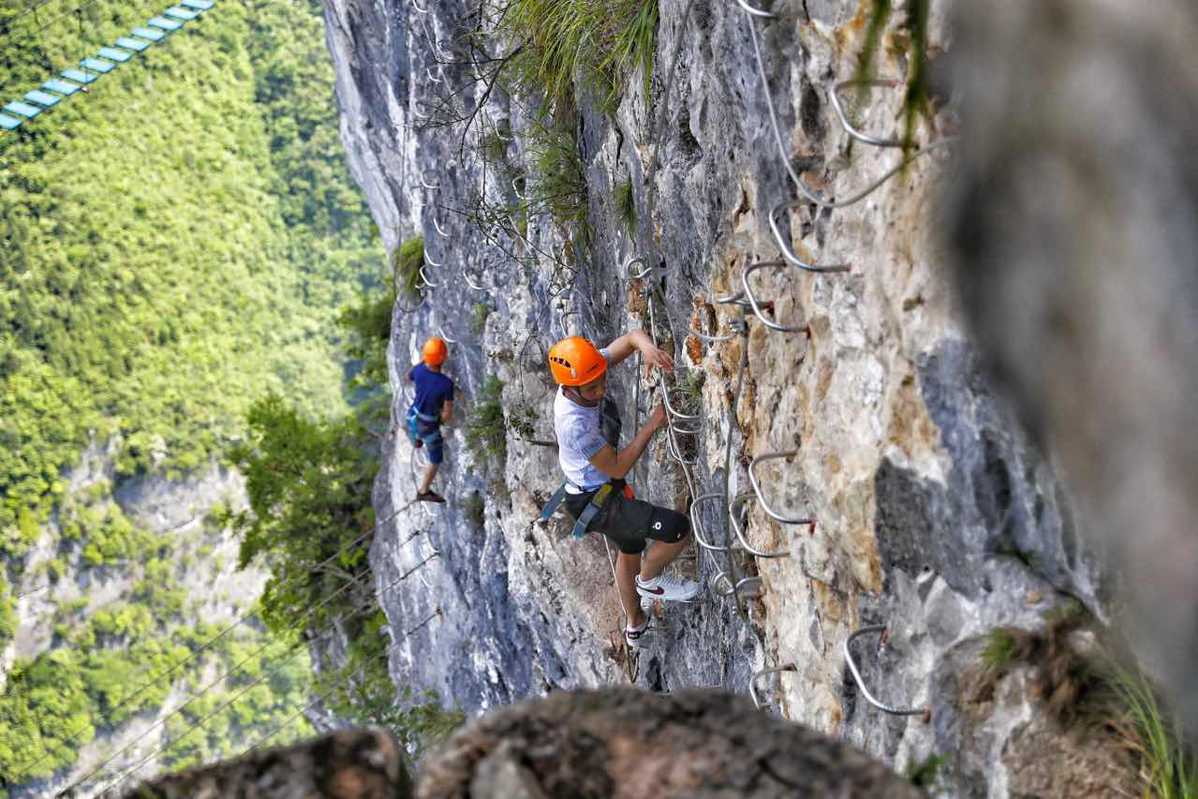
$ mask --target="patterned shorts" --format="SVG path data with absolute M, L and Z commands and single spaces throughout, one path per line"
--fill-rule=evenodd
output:
M 406 418 L 407 424 L 406 428 L 409 440 L 415 446 L 417 441 L 421 441 L 430 463 L 439 465 L 443 460 L 443 441 L 439 423 L 426 421 L 419 416 L 415 408 L 410 407 Z

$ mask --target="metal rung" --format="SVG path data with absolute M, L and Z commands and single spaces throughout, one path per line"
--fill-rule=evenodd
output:
M 759 593 L 761 586 L 761 578 L 757 576 L 750 576 L 742 578 L 734 586 L 725 573 L 721 571 L 712 580 L 713 588 L 720 596 L 737 596 L 739 604 L 739 596 L 743 593 L 753 597 Z
M 432 288 L 438 288 L 441 284 L 435 283 L 429 279 L 423 265 L 419 267 L 418 273 L 425 285 Z
M 765 316 L 760 305 L 752 291 L 749 276 L 758 269 L 769 268 L 789 268 L 788 264 L 783 261 L 769 261 L 747 266 L 742 274 L 742 284 L 744 288 L 744 296 L 748 299 L 748 303 L 755 316 L 768 328 L 774 331 L 787 333 L 798 332 L 810 333 L 807 325 L 795 326 L 789 326 L 778 324 Z
M 845 642 L 843 648 L 846 662 L 855 681 L 863 696 L 870 704 L 888 714 L 904 716 L 909 715 L 926 715 L 929 709 L 925 707 L 895 707 L 884 703 L 876 699 L 866 687 L 851 653 L 851 644 L 858 638 L 864 635 L 876 633 L 880 634 L 878 648 L 879 652 L 884 646 L 888 638 L 887 625 L 873 625 L 862 628 L 848 637 Z
M 418 0 L 412 0 L 411 6 L 418 12 L 424 14 L 429 13 L 427 8 L 421 7 L 417 1 Z
M 4 110 L 9 112 L 26 118 L 31 119 L 39 115 L 42 109 L 36 107 L 20 101 L 12 101 L 3 106 Z
M 133 58 L 133 53 L 126 50 L 109 47 L 103 47 L 97 52 L 100 56 L 109 60 L 121 63 L 127 62 Z
M 132 33 L 136 36 L 152 42 L 159 42 L 166 38 L 167 33 L 159 29 L 144 27 L 138 27 L 133 29 Z
M 426 179 L 423 172 L 420 177 L 420 182 L 422 186 L 426 189 L 431 190 L 436 190 L 440 188 L 440 183 L 433 184 L 429 183 Z
M 0 114 L 0 127 L 7 131 L 15 130 L 23 124 L 23 120 L 19 118 L 8 116 L 9 115 Z
M 427 248 L 424 248 L 423 253 L 423 259 L 427 265 L 431 266 L 435 268 L 439 268 L 443 267 L 444 263 L 439 263 L 432 259 L 427 250 Z
M 761 709 L 761 703 L 756 690 L 756 683 L 760 678 L 774 673 L 789 672 L 798 672 L 794 663 L 788 663 L 781 666 L 771 668 L 763 669 L 757 672 L 751 677 L 749 685 L 751 698 L 758 709 Z
M 775 14 L 751 6 L 744 0 L 736 0 L 741 9 L 749 14 L 764 18 L 776 18 Z
M 88 57 L 84 59 L 79 63 L 86 69 L 103 74 L 111 72 L 117 65 L 101 59 Z
M 81 70 L 71 68 L 63 70 L 60 74 L 64 77 L 79 84 L 89 84 L 97 80 L 97 76 L 93 75 Z
M 163 12 L 164 15 L 178 20 L 189 21 L 197 19 L 199 15 L 198 13 L 181 6 L 174 6 Z
M 667 412 L 671 417 L 686 421 L 702 421 L 702 415 L 698 414 L 692 415 L 683 413 L 674 409 L 669 401 L 669 396 L 670 390 L 662 380 L 659 385 Z M 699 432 L 697 431 L 684 431 L 681 432 Z M 678 390 L 677 386 L 672 390 Z
M 55 79 L 51 79 L 42 84 L 42 88 L 48 91 L 55 92 L 64 96 L 70 96 L 80 91 L 81 87 L 77 84 L 66 81 Z
M 695 466 L 698 462 L 698 454 L 693 458 L 686 458 L 681 454 L 681 450 L 674 436 L 678 433 L 672 425 L 667 425 L 667 448 L 670 455 L 677 461 L 684 466 Z
M 62 98 L 56 95 L 38 90 L 34 90 L 24 94 L 24 99 L 34 104 L 39 105 L 45 108 L 50 108 L 58 104 Z
M 434 212 L 433 219 L 433 225 L 438 234 L 444 237 L 448 237 L 449 234 L 443 229 L 439 223 L 438 216 Z
M 444 332 L 442 327 L 438 326 L 438 333 L 439 337 L 449 344 L 453 344 L 455 345 L 459 343 L 458 340 L 454 339 L 450 337 Z
M 645 264 L 645 258 L 636 255 L 625 263 L 625 269 L 628 273 L 628 280 L 636 280 L 645 278 L 653 271 L 653 267 Z M 639 274 L 632 274 L 631 269 L 633 265 L 638 263 L 644 268 Z
M 842 88 L 849 86 L 885 87 L 892 88 L 901 85 L 900 81 L 891 79 L 866 79 L 862 80 L 852 79 L 836 83 L 829 94 L 829 98 L 844 130 L 852 137 L 868 145 L 886 148 L 902 148 L 904 144 L 903 140 L 878 137 L 865 133 L 851 124 L 844 111 L 839 94 Z
M 484 291 L 485 289 L 484 285 L 474 283 L 468 273 L 464 273 L 463 276 L 466 283 L 471 289 L 478 291 Z
M 781 132 L 761 53 L 759 36 L 752 14 L 746 14 L 744 18 L 748 27 L 760 83 L 762 87 L 774 140 L 785 169 L 798 190 L 808 201 L 824 208 L 836 209 L 850 206 L 865 198 L 915 159 L 928 152 L 952 140 L 942 139 L 901 160 L 897 165 L 864 189 L 851 195 L 846 199 L 835 201 L 828 200 L 807 185 L 792 166 Z
M 120 37 L 114 42 L 119 47 L 138 52 L 142 52 L 152 46 L 152 42 L 147 41 L 133 37 Z
M 792 264 L 806 271 L 821 273 L 850 272 L 850 264 L 820 265 L 806 262 L 795 254 L 782 232 L 777 220 L 778 212 L 803 205 L 805 201 L 785 201 L 774 206 L 768 216 L 770 228 L 776 243 L 783 254 L 784 258 Z
M 158 16 L 148 20 L 147 25 L 160 29 L 169 33 L 178 30 L 183 26 L 180 22 L 162 16 Z
M 791 457 L 797 454 L 797 450 L 772 453 L 757 456 L 751 462 L 748 468 L 748 472 L 751 484 L 757 500 L 764 511 L 773 519 L 784 524 L 804 524 L 809 526 L 813 532 L 817 522 L 812 518 L 788 517 L 782 515 L 771 508 L 766 501 L 755 473 L 755 468 L 760 462 Z
M 720 343 L 734 339 L 738 334 L 735 332 L 725 335 L 709 335 L 694 329 L 693 325 L 687 330 L 688 334 L 697 338 L 702 341 L 710 343 Z M 718 330 L 719 321 L 717 317 L 716 324 Z
M 724 500 L 724 492 L 715 492 L 697 496 L 692 499 L 689 511 L 691 522 L 691 528 L 697 542 L 701 547 L 710 551 L 729 552 L 729 546 L 717 546 L 706 541 L 701 533 L 702 525 L 699 518 L 696 514 L 696 509 L 702 502 L 714 500 Z
M 747 299 L 743 290 L 734 294 L 718 297 L 712 299 L 713 304 L 721 305 L 726 304 L 735 305 L 747 310 L 752 310 L 752 303 Z
M 778 551 L 764 551 L 755 549 L 748 543 L 737 517 L 736 509 L 754 495 L 746 493 L 737 496 L 728 506 L 729 517 L 736 537 L 745 551 L 756 557 L 769 559 L 787 557 L 791 555 L 789 549 Z

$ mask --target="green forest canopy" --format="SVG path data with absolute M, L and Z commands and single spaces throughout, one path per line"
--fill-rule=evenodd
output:
M 70 100 L 26 126 L 0 155 L 0 531 L 0 547 L 18 555 L 64 490 L 61 476 L 91 441 L 117 441 L 120 474 L 154 471 L 175 476 L 207 462 L 240 437 L 249 403 L 272 390 L 319 417 L 344 411 L 333 321 L 340 307 L 380 274 L 382 252 L 367 212 L 343 165 L 321 20 L 314 0 L 221 0 L 212 11 Z M 6 62 L 0 90 L 5 98 L 19 95 L 163 10 L 164 2 L 50 0 L 38 11 L 41 21 L 65 18 L 41 32 L 23 9 L 0 10 L 0 34 Z

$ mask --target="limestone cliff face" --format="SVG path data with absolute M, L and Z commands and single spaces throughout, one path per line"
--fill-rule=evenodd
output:
M 325 0 L 349 159 L 389 245 L 423 234 L 433 284 L 418 305 L 397 305 L 390 348 L 398 421 L 407 407 L 401 378 L 425 336 L 439 332 L 454 340 L 449 370 L 464 396 L 459 418 L 468 418 L 486 375 L 500 377 L 507 416 L 531 419 L 532 433 L 509 431 L 504 463 L 479 463 L 454 427 L 439 483 L 450 500 L 446 507 L 406 506 L 415 493 L 413 454 L 402 434 L 388 438 L 375 500 L 378 519 L 389 519 L 371 554 L 393 639 L 390 664 L 396 683 L 432 688 L 468 712 L 561 688 L 628 681 L 662 691 L 711 685 L 746 693 L 755 672 L 787 666 L 755 683 L 770 710 L 851 741 L 901 770 L 939 753 L 949 756 L 939 785 L 953 795 L 1007 796 L 1019 787 L 1002 756 L 1009 741 L 1027 741 L 1037 715 L 1027 691 L 1013 687 L 984 708 L 967 704 L 961 687 L 987 630 L 1004 623 L 1033 627 L 1068 595 L 1102 617 L 1107 577 L 1083 542 L 1058 478 L 983 378 L 944 275 L 934 227 L 940 179 L 952 146 L 934 148 L 859 202 L 837 209 L 800 201 L 779 149 L 754 55 L 755 30 L 787 160 L 812 189 L 843 202 L 897 166 L 902 153 L 853 141 L 829 105 L 834 84 L 851 76 L 865 33 L 865 12 L 847 0 L 775 0 L 771 18 L 750 19 L 735 3 L 662 0 L 650 103 L 634 79 L 613 119 L 583 103 L 578 135 L 588 184 L 590 246 L 569 248 L 548 217 L 531 218 L 528 237 L 542 252 L 577 259 L 571 272 L 511 241 L 485 242 L 460 213 L 481 195 L 496 203 L 516 201 L 512 182 L 480 167 L 477 132 L 427 126 L 424 115 L 437 96 L 456 90 L 468 114 L 481 95 L 455 41 L 469 17 L 463 3 L 428 0 L 427 14 L 400 1 Z M 701 549 L 683 567 L 710 587 L 698 604 L 657 610 L 654 637 L 633 668 L 611 638 L 621 621 L 602 539 L 572 541 L 564 524 L 530 525 L 559 478 L 554 450 L 528 441 L 553 439 L 545 350 L 566 332 L 607 340 L 634 326 L 649 329 L 677 355 L 680 379 L 702 379 L 699 433 L 678 433 L 678 453 L 695 463 L 685 474 L 661 435 L 633 476 L 641 496 L 680 507 L 689 495 L 749 493 L 741 521 L 747 545 L 780 558 Z M 503 156 L 518 172 L 529 160 L 524 108 L 499 90 L 480 109 L 481 130 L 513 131 Z M 845 91 L 855 125 L 886 138 L 901 135 L 901 92 L 878 87 L 860 97 Z M 774 209 L 784 243 L 816 264 L 849 264 L 849 271 L 818 274 L 790 267 L 755 270 L 748 279 L 763 312 L 713 300 L 742 291 L 746 266 L 782 258 L 769 219 Z M 866 702 L 847 668 L 842 648 L 851 634 L 869 624 L 888 627 L 888 646 L 866 635 L 854 647 L 867 688 L 885 703 L 931 709 L 930 717 L 885 715 Z M 629 365 L 612 374 L 628 437 L 654 396 Z M 903 33 L 891 24 L 879 49 L 878 75 L 905 78 Z M 718 547 L 737 539 L 719 500 L 699 505 L 706 540 Z M 756 466 L 763 498 L 781 516 L 815 518 L 815 527 L 777 523 L 754 496 L 747 469 L 755 457 L 794 451 Z M 615 209 L 614 187 L 632 182 L 638 221 L 628 231 Z M 925 145 L 952 134 L 953 118 L 945 111 L 915 130 Z M 942 4 L 933 3 L 930 53 L 950 48 Z M 731 339 L 709 344 L 687 334 L 693 323 L 712 331 Z M 470 321 L 479 302 L 494 309 L 480 330 Z M 474 494 L 486 503 L 481 525 L 466 511 Z M 735 579 L 753 578 L 739 599 L 723 595 Z

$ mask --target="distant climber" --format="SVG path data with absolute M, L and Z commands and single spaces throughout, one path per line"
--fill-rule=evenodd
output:
M 408 438 L 416 448 L 424 447 L 429 463 L 415 498 L 420 501 L 443 503 L 446 499 L 430 489 L 443 457 L 443 440 L 440 429 L 442 424 L 448 424 L 452 416 L 454 393 L 454 382 L 441 371 L 447 356 L 447 347 L 443 339 L 431 336 L 422 347 L 422 362 L 411 368 L 407 378 L 415 384 L 415 399 L 407 411 L 406 424 Z
M 687 515 L 633 498 L 623 479 L 648 445 L 654 433 L 667 424 L 666 410 L 660 403 L 626 448 L 617 451 L 618 435 L 604 437 L 603 430 L 607 369 L 639 351 L 648 367 L 673 370 L 672 358 L 641 331 L 634 331 L 616 339 L 602 351 L 582 337 L 570 337 L 558 342 L 549 351 L 549 366 L 554 379 L 560 386 L 554 405 L 554 427 L 559 446 L 559 463 L 565 475 L 564 505 L 577 522 L 576 535 L 592 531 L 602 533 L 618 547 L 616 582 L 628 622 L 624 635 L 629 646 L 637 646 L 649 623 L 638 599 L 690 601 L 699 594 L 699 583 L 663 574 L 663 569 L 687 546 L 690 527 Z M 642 560 L 649 538 L 656 542 Z

